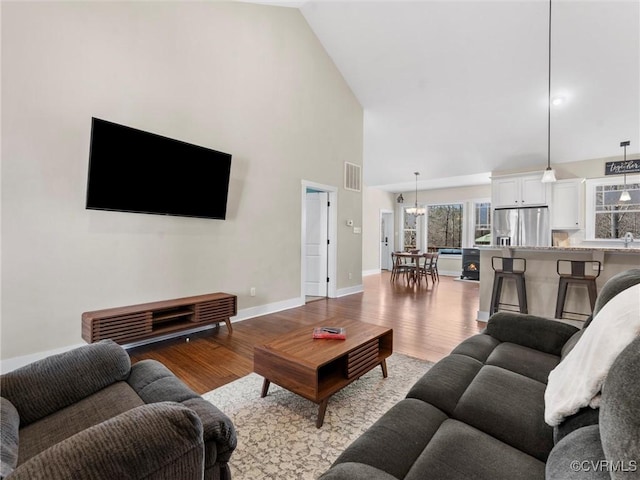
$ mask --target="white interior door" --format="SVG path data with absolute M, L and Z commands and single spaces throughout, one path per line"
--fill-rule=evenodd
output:
M 306 194 L 306 233 L 305 256 L 306 271 L 305 288 L 305 295 L 310 296 L 327 296 L 328 258 L 328 192 L 313 192 Z
M 391 253 L 394 247 L 393 240 L 394 231 L 393 230 L 393 212 L 381 211 L 380 218 L 380 268 L 383 270 L 391 270 L 392 266 Z

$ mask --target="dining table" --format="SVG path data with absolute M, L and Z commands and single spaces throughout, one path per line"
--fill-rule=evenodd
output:
M 397 257 L 405 260 L 405 263 L 410 264 L 412 267 L 410 275 L 408 276 L 409 282 L 414 281 L 412 282 L 420 284 L 420 278 L 421 278 L 419 270 L 420 268 L 420 260 L 428 256 L 428 253 L 416 252 L 399 252 L 395 253 Z

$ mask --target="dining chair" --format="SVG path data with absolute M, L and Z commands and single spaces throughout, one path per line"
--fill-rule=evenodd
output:
M 424 253 L 424 260 L 423 265 L 420 269 L 420 277 L 424 276 L 428 286 L 428 278 L 431 277 L 432 282 L 435 283 L 434 270 L 434 263 L 437 258 L 437 254 L 433 253 Z
M 401 275 L 405 275 L 406 278 L 408 272 L 411 267 L 411 265 L 405 262 L 404 258 L 398 255 L 399 252 L 392 252 L 392 264 L 391 281 L 394 282 Z
M 430 274 L 432 278 L 432 280 L 435 284 L 436 279 L 439 283 L 438 261 L 439 256 L 439 252 L 436 252 L 431 255 L 433 255 L 431 259 L 431 267 Z

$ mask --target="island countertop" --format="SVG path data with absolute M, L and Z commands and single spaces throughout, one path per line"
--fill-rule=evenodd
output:
M 640 241 L 638 246 L 629 247 L 599 246 L 584 246 L 580 245 L 570 246 L 506 246 L 500 245 L 486 246 L 480 246 L 474 247 L 482 250 L 497 250 L 520 251 L 557 252 L 561 253 L 568 252 L 576 252 L 580 253 L 591 252 L 597 252 L 619 254 L 640 254 Z
M 607 280 L 617 273 L 633 268 L 640 268 L 640 241 L 636 240 L 631 246 L 625 248 L 623 243 L 619 248 L 608 243 L 602 246 L 592 244 L 548 247 L 520 246 L 478 246 L 480 253 L 480 301 L 478 315 L 478 320 L 486 320 L 489 316 L 490 302 L 494 277 L 492 266 L 492 257 L 497 256 L 501 257 L 522 258 L 526 259 L 526 285 L 529 313 L 549 318 L 554 318 L 558 286 L 557 259 L 574 260 L 597 261 L 601 263 L 601 272 L 596 282 L 598 293 Z M 567 311 L 589 313 L 589 304 L 586 287 L 581 286 L 571 287 L 567 297 Z M 517 298 L 513 282 L 507 282 L 503 294 L 503 302 L 517 305 Z

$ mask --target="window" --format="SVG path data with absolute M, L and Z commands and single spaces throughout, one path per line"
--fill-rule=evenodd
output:
M 406 250 L 415 249 L 423 251 L 438 251 L 444 249 L 450 254 L 459 254 L 462 247 L 491 244 L 491 203 L 486 199 L 477 199 L 463 202 L 444 204 L 419 205 L 419 209 L 425 213 L 417 216 L 412 213 L 414 206 L 402 207 L 400 216 L 401 242 L 400 248 Z
M 492 241 L 491 228 L 491 202 L 476 202 L 474 205 L 474 212 L 475 214 L 473 228 L 473 244 L 478 245 L 490 245 Z
M 458 249 L 462 247 L 463 224 L 463 203 L 457 203 L 455 204 L 429 205 L 427 208 L 427 243 L 429 251 L 437 251 L 440 249 Z
M 407 209 L 412 207 L 403 207 L 403 237 L 402 245 L 405 251 L 413 249 L 421 249 L 419 238 L 419 232 L 421 223 L 420 219 L 423 218 L 407 212 Z
M 619 198 L 624 188 L 623 179 L 619 177 L 589 180 L 587 182 L 587 226 L 587 239 L 598 240 L 620 239 L 629 231 L 637 238 L 640 237 L 640 176 L 627 175 L 627 190 L 631 197 L 631 201 L 621 202 Z

